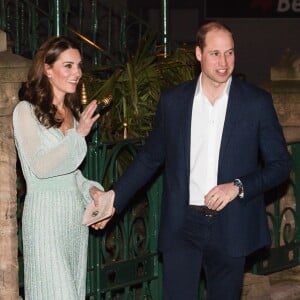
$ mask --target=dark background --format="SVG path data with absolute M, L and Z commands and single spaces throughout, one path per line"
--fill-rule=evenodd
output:
M 288 11 L 279 14 L 277 11 L 279 0 L 207 0 L 206 2 L 202 0 L 168 0 L 169 8 L 169 27 L 170 39 L 175 43 L 183 43 L 194 44 L 195 34 L 200 24 L 207 20 L 219 20 L 227 24 L 233 31 L 235 40 L 236 60 L 236 72 L 245 74 L 248 81 L 257 84 L 262 84 L 270 80 L 270 70 L 272 66 L 277 66 L 287 49 L 300 55 L 300 4 L 293 9 L 293 2 L 298 0 L 284 0 L 289 6 L 284 8 Z M 130 10 L 143 17 L 158 31 L 161 27 L 161 0 L 146 1 L 136 0 L 128 0 L 128 6 Z M 299 12 L 295 12 L 296 7 Z

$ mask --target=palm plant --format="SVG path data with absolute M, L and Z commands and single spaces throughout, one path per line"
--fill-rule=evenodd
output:
M 129 54 L 126 62 L 122 64 L 111 66 L 103 66 L 93 70 L 93 73 L 85 76 L 84 81 L 86 86 L 87 94 L 89 99 L 100 99 L 112 94 L 112 103 L 107 111 L 100 119 L 100 140 L 116 141 L 127 137 L 130 138 L 145 137 L 151 129 L 153 119 L 161 92 L 163 90 L 184 81 L 192 79 L 195 75 L 197 65 L 193 51 L 188 47 L 178 47 L 176 51 L 171 55 L 165 58 L 160 55 L 159 47 L 156 46 L 157 36 L 151 32 L 146 32 L 133 55 Z M 108 78 L 102 79 L 107 73 L 111 74 Z

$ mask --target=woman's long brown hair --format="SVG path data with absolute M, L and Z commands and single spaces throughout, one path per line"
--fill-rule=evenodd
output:
M 80 52 L 79 47 L 70 39 L 61 35 L 60 37 L 53 37 L 47 40 L 40 48 L 37 52 L 34 58 L 30 69 L 28 73 L 27 81 L 24 83 L 19 91 L 19 99 L 30 102 L 34 107 L 35 114 L 40 123 L 47 128 L 54 127 L 60 127 L 62 120 L 58 119 L 55 117 L 57 109 L 53 102 L 54 94 L 48 78 L 44 72 L 44 65 L 47 64 L 51 67 L 58 58 L 61 53 L 68 49 L 76 49 Z M 66 94 L 64 103 L 72 112 L 76 120 L 79 120 L 80 110 L 80 100 L 79 93 L 76 92 L 72 94 Z

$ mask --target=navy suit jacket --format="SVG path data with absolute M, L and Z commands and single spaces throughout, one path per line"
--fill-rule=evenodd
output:
M 218 177 L 218 184 L 231 182 L 236 178 L 241 179 L 244 187 L 245 195 L 243 199 L 237 198 L 232 201 L 219 213 L 222 242 L 226 251 L 233 256 L 244 256 L 270 243 L 270 234 L 268 228 L 263 193 L 283 182 L 289 175 L 289 157 L 285 140 L 269 93 L 233 77 L 230 90 L 219 156 Z M 115 206 L 117 213 L 121 212 L 135 193 L 149 181 L 160 167 L 164 166 L 164 186 L 159 242 L 159 247 L 162 252 L 176 245 L 176 236 L 183 225 L 185 213 L 189 200 L 190 142 L 192 108 L 197 79 L 184 83 L 164 93 L 159 102 L 153 129 L 143 146 L 133 161 L 115 185 Z

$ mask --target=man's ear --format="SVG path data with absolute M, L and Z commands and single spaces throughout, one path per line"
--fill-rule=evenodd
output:
M 196 59 L 200 62 L 201 62 L 202 56 L 202 52 L 199 46 L 196 46 L 195 51 Z

